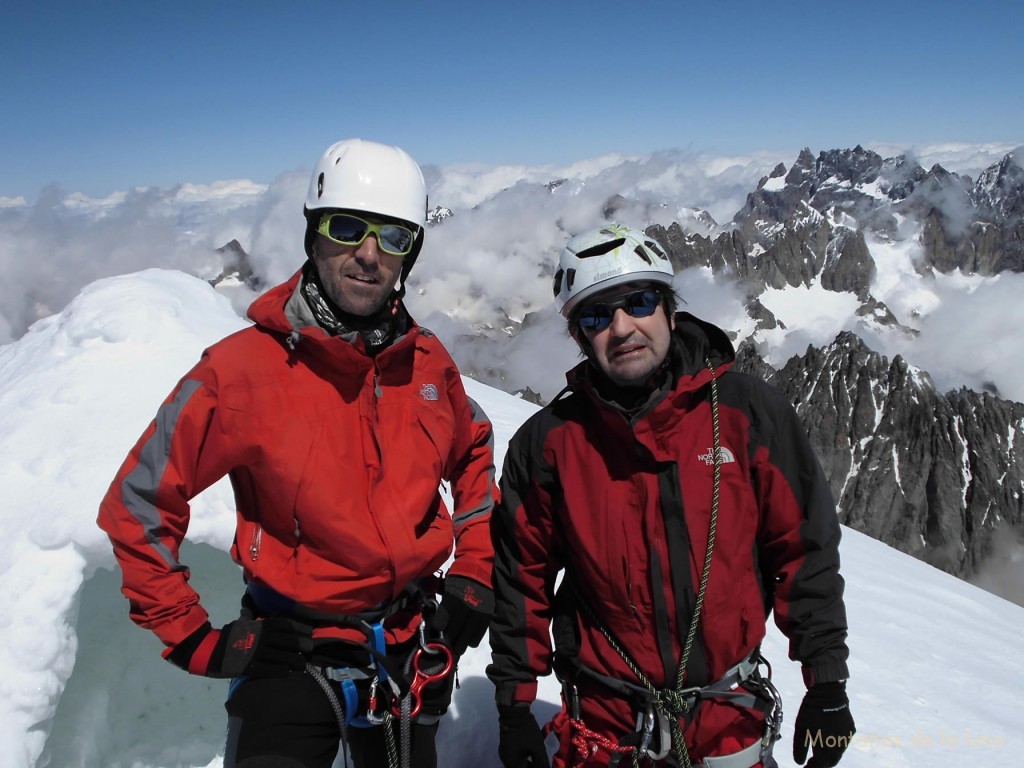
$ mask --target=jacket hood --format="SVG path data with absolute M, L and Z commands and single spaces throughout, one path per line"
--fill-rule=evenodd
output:
M 252 302 L 247 311 L 247 317 L 257 325 L 268 330 L 284 333 L 289 333 L 308 323 L 304 323 L 291 312 L 286 309 L 290 300 L 297 292 L 303 271 L 299 268 L 289 280 L 272 288 Z
M 673 333 L 673 363 L 677 379 L 689 389 L 696 389 L 710 381 L 711 373 L 707 366 L 708 361 L 715 368 L 716 374 L 720 374 L 732 366 L 736 358 L 735 349 L 726 332 L 713 324 L 700 319 L 686 312 L 680 312 L 676 314 L 676 327 Z
M 303 297 L 300 290 L 304 279 L 304 267 L 298 270 L 289 280 L 269 290 L 251 303 L 247 311 L 248 318 L 264 329 L 280 333 L 289 334 L 308 328 L 316 329 L 318 336 L 328 336 L 327 332 L 322 329 Z M 402 302 L 398 311 L 404 315 L 405 329 L 403 335 L 407 335 L 410 330 L 417 326 Z

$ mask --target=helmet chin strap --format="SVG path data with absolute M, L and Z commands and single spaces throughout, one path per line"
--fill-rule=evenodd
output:
M 390 296 L 391 310 L 391 315 L 393 316 L 397 315 L 400 304 L 405 294 L 404 274 L 401 274 Z
M 422 248 L 424 235 L 424 227 L 419 227 L 412 251 L 407 255 L 403 261 L 399 276 L 392 293 L 393 298 L 391 311 L 393 316 L 397 314 L 399 305 L 406 293 L 406 281 L 418 257 L 419 253 Z

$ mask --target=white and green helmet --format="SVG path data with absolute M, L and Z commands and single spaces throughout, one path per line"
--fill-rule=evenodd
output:
M 346 209 L 376 214 L 406 221 L 421 228 L 425 223 L 427 204 L 427 192 L 421 169 L 408 153 L 398 147 L 360 139 L 347 139 L 334 144 L 324 152 L 313 171 L 305 202 L 305 212 L 330 209 Z
M 646 281 L 672 286 L 673 269 L 665 250 L 658 242 L 641 230 L 612 224 L 582 233 L 572 238 L 561 252 L 553 281 L 553 292 L 556 309 L 567 319 L 581 301 L 602 290 L 624 283 Z
M 327 211 L 340 209 L 378 215 L 407 222 L 417 234 L 412 252 L 404 258 L 401 273 L 401 289 L 422 247 L 428 200 L 425 181 L 420 167 L 408 153 L 398 147 L 356 138 L 341 140 L 327 148 L 314 168 L 305 200 L 304 209 L 307 224 L 304 242 L 306 254 L 312 257 L 312 246 L 321 215 Z

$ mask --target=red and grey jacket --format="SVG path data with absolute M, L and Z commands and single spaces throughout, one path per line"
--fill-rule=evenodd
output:
M 729 370 L 736 356 L 723 331 L 682 312 L 677 318 L 669 361 L 670 373 L 661 391 L 631 416 L 605 399 L 595 385 L 595 369 L 586 360 L 570 373 L 567 393 L 531 417 L 510 441 L 501 478 L 501 500 L 494 517 L 496 614 L 490 632 L 494 660 L 487 673 L 496 685 L 498 704 L 533 701 L 537 678 L 552 671 L 549 625 L 563 611 L 561 589 L 556 601 L 555 584 L 562 569 L 587 609 L 575 611 L 577 662 L 601 675 L 635 683 L 636 678 L 600 630 L 614 637 L 656 687 L 673 687 L 705 560 L 714 487 L 712 366 L 718 390 L 720 489 L 716 537 L 697 639 L 687 669 L 687 686 L 712 683 L 753 652 L 764 637 L 769 612 L 790 641 L 790 657 L 802 663 L 807 684 L 847 678 L 847 628 L 838 550 L 841 531 L 827 481 L 794 410 L 776 389 L 751 376 Z
M 126 459 L 101 504 L 98 521 L 112 541 L 133 621 L 152 631 L 171 649 L 208 619 L 178 553 L 189 523 L 189 500 L 225 475 L 230 476 L 237 508 L 237 529 L 231 552 L 248 582 L 318 613 L 351 615 L 368 611 L 394 600 L 409 584 L 436 571 L 456 548 L 450 572 L 490 586 L 493 554 L 488 528 L 495 495 L 492 427 L 481 409 L 466 394 L 458 371 L 448 352 L 431 332 L 412 323 L 405 334 L 373 358 L 363 353 L 361 343 L 327 335 L 315 322 L 298 293 L 300 273 L 255 301 L 248 312 L 255 324 L 207 348 L 198 364 L 181 379 Z M 416 628 L 407 614 L 404 624 L 386 623 L 390 641 L 404 641 Z M 454 508 L 449 510 L 438 488 L 449 481 Z

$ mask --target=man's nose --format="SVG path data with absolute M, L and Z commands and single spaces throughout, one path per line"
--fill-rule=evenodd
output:
M 356 250 L 355 255 L 360 261 L 368 263 L 377 263 L 379 260 L 379 246 L 376 235 L 370 232 Z
M 633 332 L 635 326 L 633 317 L 620 306 L 614 310 L 611 322 L 609 328 L 612 334 L 617 337 L 628 336 Z

